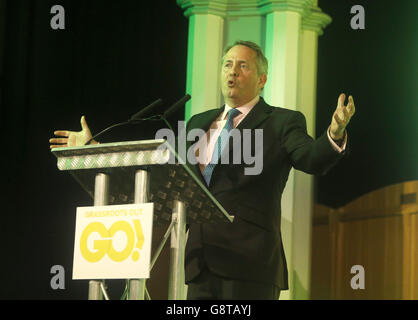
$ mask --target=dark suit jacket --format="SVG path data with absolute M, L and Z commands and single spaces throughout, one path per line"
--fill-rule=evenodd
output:
M 326 132 L 315 141 L 306 133 L 306 120 L 301 112 L 269 106 L 261 97 L 260 100 L 240 123 L 236 129 L 263 129 L 263 169 L 260 175 L 244 175 L 245 164 L 219 164 L 215 166 L 208 189 L 230 214 L 235 216 L 234 223 L 212 224 L 191 224 L 186 250 L 185 270 L 186 284 L 198 275 L 200 270 L 206 265 L 213 273 L 233 279 L 250 280 L 276 285 L 281 289 L 288 289 L 288 279 L 286 261 L 281 236 L 281 198 L 291 167 L 312 174 L 325 174 L 343 155 L 333 149 L 328 139 Z M 221 107 L 192 116 L 187 125 L 187 131 L 197 128 L 207 131 L 212 123 L 225 108 Z M 199 177 L 203 178 L 197 165 L 190 165 Z M 262 151 L 252 144 L 252 154 Z M 226 152 L 231 152 L 231 146 Z

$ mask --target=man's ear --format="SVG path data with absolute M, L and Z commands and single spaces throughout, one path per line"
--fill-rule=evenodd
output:
M 264 87 L 267 80 L 267 76 L 266 74 L 262 74 L 259 78 L 259 88 L 261 91 Z

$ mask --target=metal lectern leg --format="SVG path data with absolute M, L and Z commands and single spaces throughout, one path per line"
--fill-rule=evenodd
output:
M 135 196 L 134 203 L 144 203 L 148 202 L 149 173 L 144 170 L 137 170 L 135 176 Z M 129 282 L 129 291 L 128 300 L 144 300 L 145 284 L 145 279 L 130 279 Z
M 94 202 L 94 206 L 103 206 L 108 204 L 109 184 L 109 179 L 108 175 L 102 173 L 98 173 L 95 178 Z M 103 300 L 103 295 L 101 285 L 102 283 L 104 286 L 104 280 L 89 280 L 89 285 L 88 300 Z
M 185 235 L 186 225 L 186 210 L 183 202 L 176 200 L 173 203 L 172 221 L 174 221 L 174 227 L 171 233 L 170 265 L 168 297 L 169 300 L 185 300 L 184 293 L 185 286 L 184 269 L 185 247 L 186 233 Z

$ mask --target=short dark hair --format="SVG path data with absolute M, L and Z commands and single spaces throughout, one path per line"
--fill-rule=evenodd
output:
M 233 43 L 233 44 L 228 46 L 225 48 L 224 53 L 222 60 L 224 60 L 224 58 L 228 51 L 232 48 L 236 46 L 240 45 L 248 47 L 252 49 L 256 52 L 256 61 L 257 71 L 259 75 L 266 74 L 267 76 L 268 70 L 268 61 L 263 52 L 260 46 L 253 42 L 249 41 L 238 40 Z

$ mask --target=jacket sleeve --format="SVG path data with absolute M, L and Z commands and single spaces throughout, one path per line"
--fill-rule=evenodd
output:
M 306 124 L 306 120 L 303 114 L 298 111 L 292 111 L 284 125 L 283 134 L 284 147 L 294 168 L 310 174 L 325 175 L 347 152 L 338 153 L 332 146 L 328 138 L 326 131 L 317 139 L 315 140 L 307 134 Z M 346 150 L 349 149 L 347 145 Z

